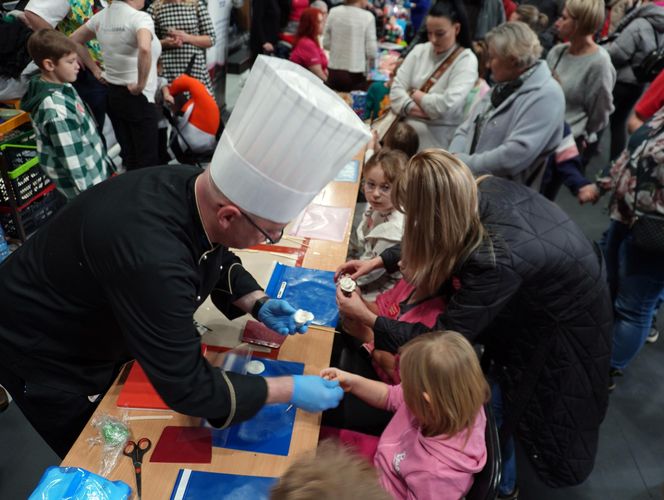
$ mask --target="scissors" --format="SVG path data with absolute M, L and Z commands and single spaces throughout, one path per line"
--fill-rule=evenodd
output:
M 151 441 L 147 438 L 142 438 L 136 442 L 129 440 L 126 444 L 123 450 L 124 455 L 132 459 L 135 471 L 136 479 L 136 486 L 137 498 L 141 499 L 141 469 L 143 456 L 151 447 Z

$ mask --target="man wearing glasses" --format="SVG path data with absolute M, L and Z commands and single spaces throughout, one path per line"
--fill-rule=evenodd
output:
M 305 69 L 282 59 L 258 58 L 210 165 L 206 171 L 187 166 L 155 167 L 125 174 L 105 181 L 72 201 L 0 266 L 0 380 L 29 421 L 59 456 L 64 457 L 124 363 L 136 358 L 163 400 L 175 411 L 204 418 L 221 427 L 250 418 L 266 403 L 288 402 L 301 409 L 315 412 L 336 406 L 344 394 L 338 383 L 313 376 L 267 378 L 223 372 L 211 366 L 201 355 L 200 338 L 193 324 L 193 313 L 207 297 L 230 319 L 249 313 L 280 334 L 304 333 L 306 326 L 296 328 L 293 307 L 285 301 L 269 299 L 230 249 L 278 242 L 288 222 L 296 216 L 369 139 L 369 133 L 351 110 Z M 299 127 L 313 129 L 317 130 L 306 146 L 296 147 Z M 260 143 L 255 140 L 261 133 L 268 138 Z

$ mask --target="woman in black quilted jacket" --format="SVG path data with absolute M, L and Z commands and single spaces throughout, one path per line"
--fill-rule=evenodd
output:
M 612 308 L 601 255 L 573 221 L 560 208 L 528 188 L 508 180 L 488 176 L 475 180 L 467 166 L 443 150 L 426 150 L 412 157 L 405 174 L 393 188 L 394 205 L 405 212 L 405 228 L 401 248 L 395 246 L 371 261 L 349 261 L 337 270 L 357 277 L 383 265 L 387 270 L 406 269 L 417 286 L 425 286 L 432 292 L 442 289 L 447 295 L 447 308 L 438 318 L 433 330 L 455 330 L 485 347 L 483 361 L 494 384 L 494 407 L 503 424 L 501 434 L 505 439 L 512 431 L 521 441 L 541 478 L 552 486 L 580 484 L 591 472 L 597 447 L 599 426 L 607 408 Z M 376 348 L 394 353 L 410 339 L 430 329 L 421 324 L 408 324 L 370 313 L 358 295 L 336 295 L 341 313 L 374 329 Z M 503 445 L 503 479 L 500 490 L 506 498 L 516 498 L 515 469 L 512 447 Z M 448 286 L 454 279 L 461 286 Z

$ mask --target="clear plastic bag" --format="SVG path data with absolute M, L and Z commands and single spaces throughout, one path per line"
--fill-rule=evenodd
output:
M 91 424 L 99 431 L 96 437 L 88 439 L 89 445 L 102 445 L 101 460 L 99 474 L 106 477 L 110 474 L 115 467 L 118 459 L 131 435 L 126 419 L 126 415 L 121 418 L 103 413 L 94 417 Z

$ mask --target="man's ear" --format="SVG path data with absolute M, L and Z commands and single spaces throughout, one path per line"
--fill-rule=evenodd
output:
M 56 65 L 53 61 L 53 60 L 48 58 L 43 60 L 42 61 L 42 66 L 45 71 L 53 72 L 56 66 Z
M 234 219 L 241 217 L 241 213 L 237 207 L 230 205 L 224 205 L 219 207 L 216 213 L 217 220 L 220 226 L 224 230 L 228 230 L 230 227 Z

